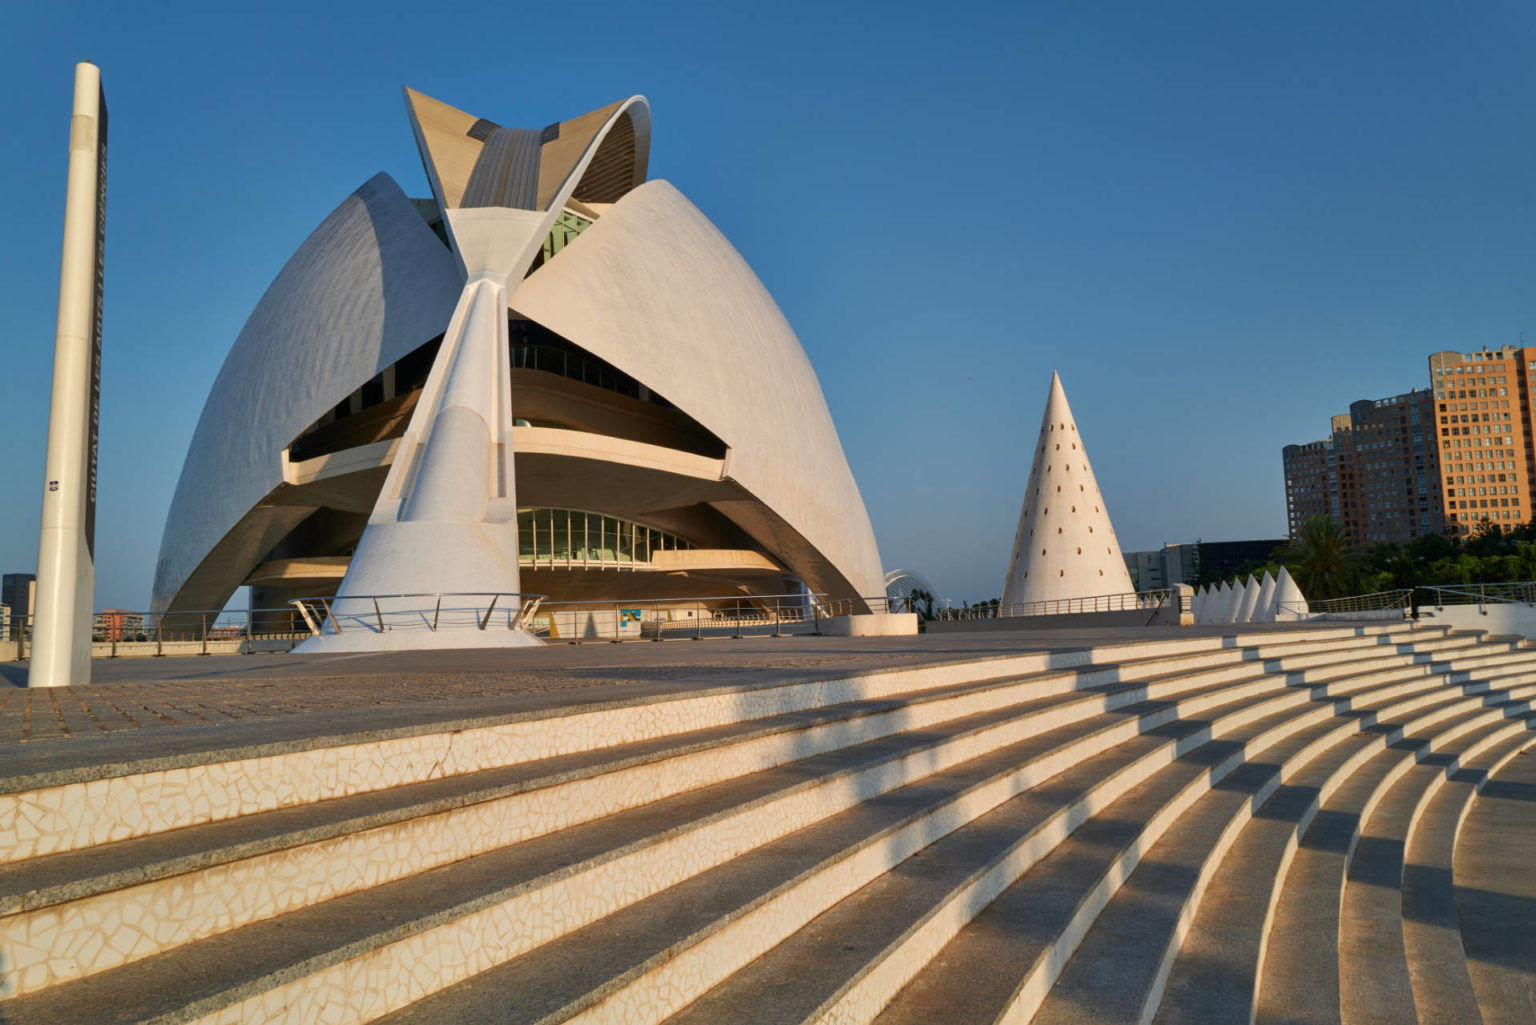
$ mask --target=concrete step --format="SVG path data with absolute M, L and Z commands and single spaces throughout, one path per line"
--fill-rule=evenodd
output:
M 288 803 L 252 813 L 240 797 L 215 814 L 147 779 L 158 771 L 121 774 L 99 782 L 146 786 L 146 803 L 167 812 L 143 837 L 42 857 L 0 871 L 0 945 L 28 951 L 19 996 L 2 1007 L 7 1021 L 264 1020 L 276 1008 L 325 1008 L 339 1020 L 370 1021 L 454 985 L 565 958 L 575 975 L 545 970 L 545 988 L 519 987 L 525 1001 L 594 1021 L 618 1010 L 654 1021 L 726 979 L 825 912 L 904 880 L 888 870 L 935 843 L 974 854 L 1001 837 L 978 823 L 1028 794 L 1045 821 L 986 884 L 994 894 L 1090 816 L 1182 755 L 1208 788 L 1212 738 L 1294 735 L 1301 730 L 1348 735 L 1394 708 L 1427 716 L 1443 707 L 1446 681 L 1516 674 L 1519 652 L 1476 636 L 1397 628 L 1317 632 L 1307 638 L 1208 638 L 1098 650 L 1138 656 L 1125 662 L 1086 664 L 1077 652 L 1046 654 L 1030 674 L 986 675 L 1021 658 L 676 697 L 654 716 L 626 704 L 474 725 L 449 736 L 436 770 L 413 767 L 393 790 L 359 784 L 356 746 L 373 756 L 408 740 L 418 755 L 443 739 L 426 733 L 270 754 L 280 777 L 312 755 L 321 777 Z M 834 992 L 832 1008 L 877 1009 L 980 905 L 985 887 L 969 886 L 953 926 L 920 927 Z M 1078 799 L 1042 785 L 1114 753 L 1129 759 L 1118 771 L 1084 770 Z M 631 963 L 593 979 L 600 936 L 629 937 L 611 953 Z M 574 735 L 539 739 L 534 723 Z M 511 735 L 537 743 L 495 751 Z M 173 811 L 193 824 L 163 829 Z M 225 781 L 256 771 L 248 758 Z
M 1454 773 L 1463 760 L 1530 729 L 1530 722 L 1512 717 L 1520 706 L 1494 707 L 1483 710 L 1479 724 L 1419 761 L 1394 782 L 1367 820 L 1350 861 L 1341 898 L 1338 948 L 1340 977 L 1351 981 L 1340 990 L 1340 1020 L 1347 1025 L 1360 1022 L 1417 1022 L 1418 1016 L 1404 945 L 1402 888 L 1405 845 L 1420 814 L 1450 773 Z
M 782 948 L 774 946 L 786 926 L 769 921 L 782 899 L 833 877 L 870 833 L 843 831 L 868 812 L 860 807 L 846 817 L 790 836 L 694 881 L 638 904 L 530 957 L 517 960 L 389 1018 L 390 1025 L 469 1019 L 497 1023 L 601 1019 L 605 1009 L 645 1007 L 641 1020 L 653 1020 L 686 1005 L 690 992 L 671 993 L 664 984 L 682 968 L 695 997 L 713 977 L 751 977 Z M 1190 740 L 1200 727 L 1182 723 L 1149 732 L 1089 759 L 1014 797 L 910 854 L 918 858 L 935 849 L 955 850 L 977 842 L 1010 845 L 1019 837 L 1036 836 L 1045 845 L 1070 824 L 1071 809 L 1089 801 L 1165 747 Z M 855 877 L 812 904 L 782 911 L 817 928 L 852 899 L 836 899 Z M 770 995 L 750 986 L 752 1012 L 736 1020 L 768 1021 L 787 1006 L 788 994 L 776 989 Z M 701 904 L 699 897 L 726 889 L 733 894 L 722 909 Z M 748 950 L 737 949 L 732 930 L 758 931 Z M 499 994 L 518 992 L 529 1006 L 507 1006 Z M 893 872 L 875 873 L 866 888 L 892 878 Z M 989 827 L 1001 817 L 1009 819 L 1008 832 Z M 790 985 L 803 996 L 803 972 Z M 754 918 L 764 920 L 770 931 L 753 930 Z M 596 954 L 593 972 L 580 959 Z M 850 934 L 842 944 L 867 942 Z M 901 866 L 900 852 L 891 852 L 891 861 Z M 879 800 L 897 800 L 903 795 L 893 792 Z M 815 917 L 822 904 L 832 909 Z
M 1034 1018 L 1038 1023 L 1147 1021 L 1154 1015 L 1180 943 L 1208 885 L 1236 836 L 1284 779 L 1289 770 L 1322 753 L 1323 747 L 1341 742 L 1360 751 L 1375 749 L 1394 735 L 1333 735 L 1282 758 L 1268 752 L 1233 776 L 1232 785 L 1211 793 L 1159 842 L 1107 906 Z M 1457 722 L 1473 722 L 1489 714 L 1476 705 Z
M 263 919 L 702 785 L 883 735 L 935 726 L 968 711 L 1011 705 L 1012 715 L 1031 715 L 1042 730 L 1151 693 L 1177 693 L 1206 678 L 1199 673 L 1076 691 L 1065 688 L 1120 673 L 1112 668 L 934 688 L 905 703 L 894 699 L 823 707 L 650 741 L 329 801 L 38 859 L 0 871 L 0 891 L 10 914 L 0 918 L 0 942 L 17 951 L 21 993 L 32 992 Z M 190 914 L 156 917 L 158 933 L 142 943 L 142 929 L 129 920 L 167 900 L 177 900 Z M 1194 690 L 1201 700 L 1164 711 L 1164 719 L 1207 705 L 1222 684 Z M 1017 702 L 1022 693 L 1059 690 L 1062 696 Z M 1249 668 L 1246 679 L 1255 692 L 1271 684 Z M 1396 653 L 1367 660 L 1370 665 L 1404 663 Z M 72 902 L 66 910 L 47 910 L 64 899 Z M 1227 677 L 1231 666 L 1205 671 Z
M 1530 871 L 1531 851 L 1536 848 L 1536 817 L 1529 812 L 1536 795 L 1536 747 L 1528 745 L 1518 755 L 1498 768 L 1476 797 L 1462 827 L 1455 854 L 1454 881 L 1459 922 L 1475 993 L 1485 1025 L 1527 1025 L 1536 1019 L 1536 913 L 1536 874 Z
M 1041 653 L 748 688 L 714 688 L 703 692 L 418 727 L 326 737 L 109 764 L 85 763 L 0 779 L 0 848 L 15 860 L 98 845 L 157 832 L 461 774 L 551 758 L 852 701 L 879 699 L 992 678 L 1061 674 L 1096 662 L 1121 666 L 1123 680 L 1299 651 L 1310 645 L 1368 648 L 1450 635 L 1395 627 L 1193 639 Z
M 537 955 L 520 964 L 510 965 L 462 987 L 442 1001 L 435 1000 L 423 1002 L 422 1018 L 411 1020 L 432 1020 L 437 1016 L 451 1021 L 456 1015 L 445 1010 L 446 1004 L 476 1004 L 476 1010 L 468 1015 L 467 1020 L 525 1020 L 513 1014 L 486 1019 L 486 1008 L 498 1004 L 498 994 L 512 990 L 523 994 L 549 978 L 546 959 L 541 955 Z M 597 994 L 610 1003 L 620 1000 L 626 1008 L 638 1005 L 652 1006 L 658 998 L 656 993 L 666 993 L 671 1000 L 677 1000 L 676 979 L 671 986 L 664 981 L 657 983 L 652 979 L 651 991 L 637 993 L 638 985 L 634 980 L 619 993 L 611 993 L 605 985 Z M 680 937 L 669 934 L 655 938 L 654 943 L 674 957 L 679 947 L 688 945 Z M 551 1020 L 563 1020 L 574 1013 L 578 1020 L 585 1020 L 586 1015 L 577 1013 L 578 1007 L 567 1007 L 551 1016 Z M 621 928 L 611 920 L 605 920 L 604 932 L 615 931 L 625 935 L 633 934 L 636 930 Z M 756 965 L 742 971 L 741 977 L 750 978 L 756 974 Z M 718 952 L 708 958 L 713 965 L 722 954 Z M 553 1002 L 541 1001 L 537 1005 L 547 1010 Z M 1288 722 L 1295 717 L 1287 715 L 1281 718 Z M 696 978 L 690 977 L 688 983 L 697 984 Z M 646 914 L 655 916 L 657 912 L 646 910 Z M 565 984 L 568 991 L 572 984 L 568 979 Z M 825 921 L 828 916 L 823 916 L 817 923 Z M 734 978 L 726 987 L 735 985 Z M 765 960 L 771 960 L 774 955 L 770 954 Z M 579 988 L 581 984 L 578 980 L 574 985 Z M 573 942 L 580 943 L 580 939 L 573 938 Z
M 920 899 L 905 907 L 886 891 L 908 885 L 918 875 L 929 885 L 967 862 L 945 853 L 952 845 L 963 851 L 985 850 L 988 843 L 1005 841 L 1027 853 L 1032 839 L 1027 833 L 1021 838 L 995 829 L 980 835 L 991 838 L 979 844 L 970 838 L 986 818 L 915 856 L 930 867 L 926 872 L 908 871 L 905 867 L 879 879 L 817 919 L 790 940 L 728 980 L 682 1014 L 681 1021 L 729 1020 L 732 1006 L 740 1006 L 745 994 L 766 988 L 776 975 L 783 977 L 782 963 L 799 963 L 803 969 L 793 972 L 798 999 L 786 1005 L 801 1008 L 814 994 L 824 1001 L 817 1014 L 829 1020 L 868 1020 L 859 1015 L 882 1004 L 896 986 L 942 942 L 954 913 L 925 907 Z M 873 935 L 885 934 L 865 920 L 864 907 L 879 909 L 871 913 L 887 922 L 904 910 L 927 912 L 927 921 L 909 923 L 909 933 L 894 941 L 890 949 L 864 964 L 845 979 L 831 965 L 834 960 L 861 958 Z M 813 957 L 823 937 L 837 934 L 861 936 L 853 954 L 841 955 L 834 949 Z M 998 878 L 1009 878 L 1028 866 L 1029 860 L 1010 848 L 1011 866 L 1004 857 L 986 869 Z M 997 885 L 977 877 L 967 887 L 947 896 L 950 907 L 972 907 L 982 900 L 976 896 L 977 886 Z M 806 981 L 806 967 L 814 960 L 824 977 L 841 987 L 836 993 L 826 993 Z M 1278 716 L 1270 725 L 1294 728 L 1299 719 L 1289 711 Z M 771 1020 L 793 1020 L 777 1011 Z M 486 991 L 505 987 L 491 984 Z M 1028 856 L 1038 857 L 1040 849 Z
M 1101 905 L 1151 840 L 1141 826 L 1149 819 L 1146 808 L 1106 811 L 1106 823 L 1091 822 L 1056 852 L 1012 886 L 938 954 L 933 963 L 896 997 L 879 1021 L 893 1023 L 935 1020 L 945 1007 L 955 1011 L 957 1020 L 989 1021 L 1002 1014 L 1009 1020 L 1026 1021 L 1091 920 L 1095 900 Z M 1433 721 L 1446 715 L 1443 707 L 1419 714 L 1415 722 Z M 1018 971 L 997 972 L 995 965 L 1020 965 Z M 1383 742 L 1396 736 L 1394 729 L 1383 734 Z
M 684 971 L 689 985 L 698 985 L 696 964 L 679 968 L 670 959 L 685 960 L 676 951 L 704 944 L 690 930 L 705 931 L 705 924 L 688 918 L 683 908 L 694 908 L 695 903 L 687 893 L 669 892 L 648 901 L 649 908 L 638 905 L 623 916 L 611 917 L 590 930 L 591 936 L 567 936 L 573 950 L 590 950 L 592 944 L 602 945 L 602 936 L 632 937 L 642 933 L 650 938 L 651 957 L 668 957 L 649 971 L 624 961 L 624 967 L 607 967 L 592 974 L 626 982 L 622 990 L 614 991 L 610 985 L 587 991 L 587 968 L 581 968 L 574 980 L 551 972 L 551 962 L 557 964 L 562 957 L 558 950 L 544 950 L 480 977 L 405 1012 L 395 1020 L 538 1020 L 542 1013 L 554 1020 L 584 1020 L 587 1014 L 602 1014 L 593 1006 L 604 1007 L 622 1001 L 625 1007 L 655 1007 L 657 1000 L 678 1000 L 677 979 L 664 979 L 668 972 Z M 781 955 L 778 949 L 767 954 L 758 964 L 748 965 L 720 989 L 754 991 L 760 964 L 767 965 Z M 513 991 L 520 994 L 543 993 L 552 989 L 562 996 L 528 1000 L 539 1014 L 514 1008 L 495 1013 L 505 1002 L 501 995 Z M 820 917 L 807 931 L 840 931 L 825 922 L 836 922 L 856 896 Z M 658 931 L 651 927 L 634 927 L 621 921 L 632 913 L 648 922 L 663 921 L 677 926 L 671 930 Z M 929 853 L 952 844 L 965 845 L 975 828 L 942 839 Z M 873 881 L 865 890 L 876 891 L 887 882 L 908 877 L 908 873 L 902 871 Z M 725 950 L 703 956 L 716 971 L 730 971 L 731 965 L 719 965 Z M 638 957 L 622 938 L 613 954 L 620 960 Z M 1289 725 L 1296 721 L 1292 712 L 1276 716 L 1275 725 Z M 936 853 L 930 864 L 948 864 L 951 860 Z M 796 989 L 806 994 L 805 979 L 797 976 Z M 695 1008 L 708 1007 L 714 998 L 713 992 Z M 869 932 L 863 923 L 857 929 L 861 935 Z M 738 955 L 743 951 L 734 945 L 729 949 Z M 1102 770 L 1091 773 L 1091 779 L 1104 774 Z M 1024 798 L 1017 798 L 1014 804 L 1028 804 Z M 697 1012 L 691 1007 L 685 1018 Z M 984 835 L 998 839 L 996 832 Z M 721 997 L 730 1006 L 730 997 Z M 826 964 L 824 955 L 818 964 Z
M 1222 1025 L 1227 1022 L 1254 1020 L 1256 993 L 1262 984 L 1270 922 L 1301 834 L 1308 828 L 1323 802 L 1378 752 L 1378 745 L 1362 746 L 1348 761 L 1335 762 L 1332 751 L 1313 761 L 1275 793 L 1244 829 L 1226 855 L 1184 937 L 1154 1021 L 1160 1025 Z M 1426 710 L 1410 723 L 1414 730 L 1433 728 L 1441 735 L 1454 735 L 1447 722 L 1456 718 L 1453 713 L 1440 718 Z M 1450 714 L 1461 709 L 1463 719 L 1480 717 L 1480 708 L 1460 698 L 1437 706 Z M 1528 700 L 1536 694 L 1536 682 L 1498 692 L 1507 700 Z M 1490 696 L 1480 692 L 1480 702 Z
M 1482 1018 L 1468 963 L 1456 906 L 1453 866 L 1457 840 L 1473 799 L 1489 779 L 1536 739 L 1523 730 L 1464 758 L 1426 805 L 1407 840 L 1402 885 L 1403 940 L 1415 1003 L 1421 1020 L 1477 1023 Z
M 1335 1023 L 1341 1021 L 1341 991 L 1339 958 L 1340 910 L 1345 879 L 1362 827 L 1394 783 L 1434 750 L 1436 744 L 1456 739 L 1457 731 L 1447 729 L 1445 737 L 1434 731 L 1406 737 L 1371 759 L 1340 786 L 1327 801 L 1304 836 L 1279 891 L 1260 980 L 1255 1020 L 1262 1025 L 1290 1025 L 1297 1022 Z M 1471 730 L 1479 736 L 1504 730 L 1504 723 L 1479 718 Z
M 807 763 L 687 794 L 315 906 L 77 982 L 11 1001 L 6 1008 L 11 1022 L 71 1021 L 125 991 L 137 999 L 113 1005 L 120 1017 L 99 1016 L 100 1021 L 136 1021 L 156 1013 L 196 1011 L 288 991 L 291 1003 L 317 999 L 313 988 L 294 999 L 286 980 L 346 986 L 327 975 L 347 974 L 349 956 L 390 952 L 401 956 L 420 955 L 416 941 L 425 938 L 436 953 L 434 981 L 470 975 L 489 951 L 501 961 L 536 947 L 709 866 L 706 860 L 729 865 L 774 835 L 745 836 L 738 822 L 748 810 L 763 807 L 762 793 L 784 782 L 760 777 L 799 775 L 803 790 L 820 788 L 827 766 Z M 1006 774 L 1016 787 L 1029 764 L 1062 748 L 1063 736 L 1025 739 L 1013 747 L 994 748 L 987 764 L 959 770 L 926 789 L 911 790 L 882 804 L 850 802 L 858 820 L 883 837 L 880 814 L 911 817 L 914 793 L 921 809 L 955 798 L 975 778 L 965 773 L 989 769 Z M 683 858 L 677 847 L 692 832 L 695 854 Z M 793 832 L 770 814 L 763 819 L 781 835 Z M 410 921 L 401 920 L 397 908 L 411 908 Z M 849 753 L 821 756 L 824 762 Z M 458 934 L 479 928 L 470 939 Z

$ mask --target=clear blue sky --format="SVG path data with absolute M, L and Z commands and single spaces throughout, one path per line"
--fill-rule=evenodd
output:
M 654 107 L 651 176 L 672 180 L 732 239 L 780 303 L 816 367 L 888 566 L 916 567 L 957 603 L 998 594 L 1051 369 L 1060 371 L 1124 548 L 1284 534 L 1280 446 L 1322 436 L 1331 412 L 1426 383 L 1428 352 L 1536 338 L 1536 218 L 1533 214 L 1536 8 L 1527 3 L 926 3 L 620 4 L 396 3 L 8 3 L 0 33 L 0 91 L 9 98 L 0 184 L 8 217 L 0 248 L 0 571 L 35 567 L 73 61 L 89 57 L 102 67 L 111 116 L 97 607 L 145 607 L 168 502 L 206 392 L 247 314 L 284 261 L 325 214 L 373 172 L 388 171 L 413 195 L 428 194 L 398 91 L 403 83 L 504 124 L 540 126 L 641 91 Z

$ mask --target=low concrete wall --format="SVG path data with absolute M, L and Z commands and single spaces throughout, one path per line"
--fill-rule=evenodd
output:
M 1167 626 L 1180 625 L 1180 619 L 1189 620 L 1187 612 L 1182 617 L 1169 610 L 1135 610 L 1005 617 L 1001 618 L 927 622 L 924 631 L 931 633 L 952 633 L 1046 629 L 1064 629 L 1094 627 Z
M 1061 629 L 1083 627 L 1146 626 L 1155 617 L 1152 612 L 1143 610 L 1083 613 L 1075 613 L 927 622 L 924 630 L 929 633 L 950 633 L 1012 631 L 1036 629 Z
M 93 642 L 91 648 L 92 658 L 170 656 L 287 653 L 303 638 L 276 637 L 268 638 L 259 637 L 248 640 L 244 638 L 209 640 L 205 646 L 201 640 L 166 640 L 159 645 L 154 641 L 120 641 L 115 646 L 110 642 Z M 18 661 L 17 641 L 0 641 L 0 661 Z M 26 654 L 30 657 L 31 646 L 29 642 Z
M 916 613 L 878 613 L 862 615 L 834 617 L 820 621 L 821 633 L 828 636 L 870 637 L 903 636 L 913 636 L 919 632 Z
M 1536 639 L 1536 608 L 1525 604 L 1501 603 L 1479 606 L 1474 604 L 1447 606 L 1437 609 L 1433 606 L 1419 606 L 1420 623 L 1448 626 L 1459 629 L 1482 630 L 1499 635 L 1516 635 Z

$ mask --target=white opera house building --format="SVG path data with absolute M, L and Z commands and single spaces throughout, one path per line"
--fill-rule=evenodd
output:
M 256 608 L 278 608 L 301 597 L 505 592 L 545 594 L 551 603 L 807 593 L 841 601 L 885 593 L 876 542 L 813 369 L 791 328 L 755 274 L 708 219 L 667 181 L 647 179 L 651 126 L 648 104 L 639 96 L 542 129 L 509 129 L 406 89 L 406 103 L 433 195 L 414 199 L 381 172 L 344 200 L 299 247 L 259 300 L 221 368 L 197 424 L 165 526 L 154 586 L 155 612 L 219 609 L 245 584 Z

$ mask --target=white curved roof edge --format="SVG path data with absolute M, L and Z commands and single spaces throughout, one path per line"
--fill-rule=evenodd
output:
M 443 331 L 463 284 L 454 259 L 397 184 L 383 172 L 370 179 L 327 216 L 278 272 L 239 333 L 213 384 L 194 433 L 168 513 L 156 570 L 151 607 L 220 607 L 254 565 L 200 567 L 228 532 L 283 480 L 281 451 L 336 403 L 385 368 Z M 194 573 L 199 577 L 194 594 L 178 600 Z
M 512 300 L 513 309 L 565 337 L 663 396 L 730 446 L 727 474 L 801 535 L 828 565 L 791 565 L 794 572 L 814 588 L 867 596 L 884 594 L 883 573 L 867 512 L 844 456 L 816 376 L 797 338 L 759 279 L 714 225 L 668 182 L 653 179 L 629 192 L 547 263 L 522 282 Z M 829 568 L 843 581 L 826 579 Z

